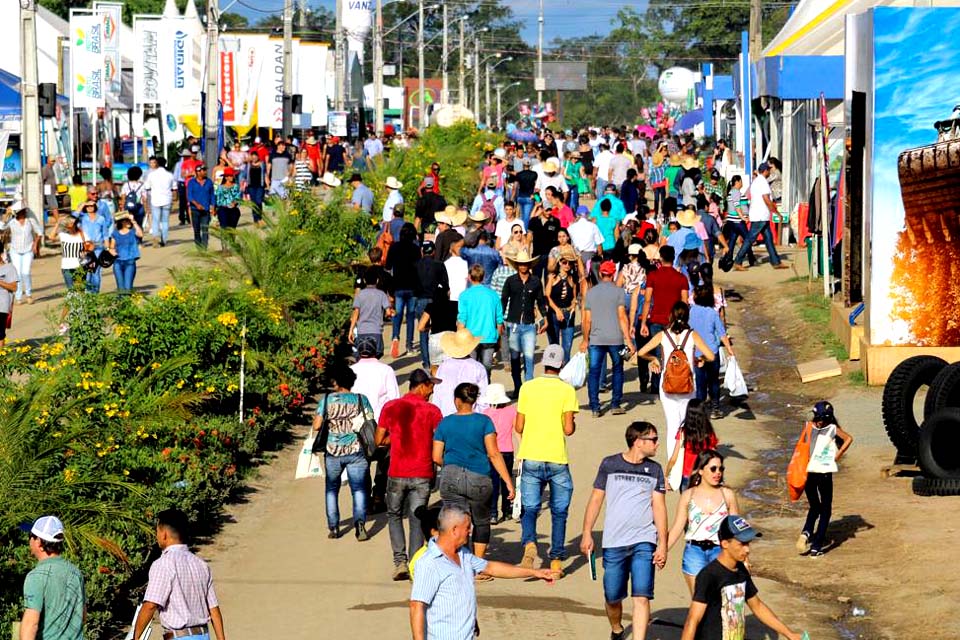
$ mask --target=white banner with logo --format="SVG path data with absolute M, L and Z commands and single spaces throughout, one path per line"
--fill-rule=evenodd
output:
M 100 17 L 90 12 L 83 12 L 72 10 L 70 16 L 70 34 L 71 102 L 75 110 L 91 110 L 104 107 L 104 62 L 102 22 Z
M 94 12 L 100 16 L 102 29 L 104 60 L 104 85 L 106 93 L 116 98 L 121 95 L 121 55 L 120 28 L 123 4 L 112 2 L 94 2 Z
M 161 21 L 161 16 L 141 16 L 134 16 L 133 25 L 135 45 L 134 52 L 134 101 L 137 106 L 161 103 L 160 92 L 159 45 Z
M 236 103 L 233 125 L 246 127 L 255 123 L 257 119 L 257 100 L 260 83 L 260 79 L 265 58 L 269 50 L 269 38 L 265 35 L 243 35 L 237 41 L 235 46 L 229 42 L 225 48 L 232 51 L 236 45 L 237 55 L 235 59 L 236 75 Z
M 199 76 L 202 72 L 196 50 L 200 46 L 197 41 L 198 37 L 194 32 L 194 21 L 181 18 L 162 17 L 158 29 L 158 88 L 161 102 L 165 111 L 179 117 L 186 116 L 199 116 L 200 108 L 200 84 Z
M 283 41 L 278 38 L 271 38 L 257 46 L 263 57 L 263 62 L 260 76 L 258 92 L 258 116 L 257 123 L 259 127 L 272 128 L 282 128 L 283 64 Z

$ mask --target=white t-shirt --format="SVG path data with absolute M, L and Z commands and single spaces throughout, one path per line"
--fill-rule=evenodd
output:
M 450 289 L 449 290 L 449 299 L 452 301 L 458 301 L 460 295 L 467 287 L 469 272 L 468 262 L 459 256 L 451 256 L 443 262 L 447 272 Z
M 172 205 L 173 197 L 173 192 L 177 187 L 172 173 L 163 168 L 158 168 L 150 172 L 145 181 L 144 188 L 150 195 L 150 203 L 152 207 L 164 207 Z
M 770 220 L 770 212 L 763 198 L 764 195 L 770 196 L 772 193 L 767 179 L 760 173 L 752 182 L 749 188 L 750 200 L 749 211 L 748 215 L 751 222 L 761 222 Z
M 511 240 L 512 234 L 512 229 L 514 225 L 519 225 L 525 234 L 527 231 L 522 219 L 518 218 L 511 220 L 504 219 L 497 222 L 495 230 L 495 237 L 500 240 L 501 244 L 505 244 Z
M 364 394 L 370 402 L 376 420 L 379 421 L 383 405 L 392 400 L 399 398 L 400 394 L 395 372 L 391 366 L 381 362 L 375 358 L 362 358 L 350 367 L 358 377 L 350 392 Z
M 836 444 L 836 425 L 831 424 L 821 428 L 814 427 L 811 432 L 810 455 L 807 471 L 815 473 L 834 473 L 838 471 L 838 466 L 836 462 L 836 455 L 838 450 Z
M 574 223 L 570 224 L 567 230 L 574 248 L 580 253 L 587 252 L 595 252 L 598 246 L 603 244 L 604 238 L 597 225 L 585 217 L 579 217 Z
M 570 190 L 565 180 L 560 172 L 558 172 L 552 176 L 550 176 L 545 173 L 539 179 L 536 187 L 544 203 L 548 202 L 546 192 L 547 187 L 552 186 L 559 190 L 561 193 L 565 193 Z
M 609 174 L 610 163 L 613 157 L 613 153 L 608 150 L 604 150 L 595 157 L 594 166 L 597 170 L 597 175 L 598 179 L 607 180 L 608 172 Z

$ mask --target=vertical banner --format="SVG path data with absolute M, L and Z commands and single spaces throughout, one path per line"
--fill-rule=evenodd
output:
M 219 91 L 222 108 L 223 123 L 227 125 L 233 125 L 236 120 L 237 111 L 236 106 L 237 95 L 236 74 L 236 55 L 234 51 L 221 50 L 219 54 L 220 58 L 219 71 Z
M 99 16 L 92 13 L 72 10 L 70 16 L 70 31 L 71 43 L 70 54 L 71 80 L 70 97 L 74 109 L 92 110 L 104 106 L 104 60 L 102 26 Z
M 100 17 L 104 56 L 104 82 L 105 92 L 118 99 L 121 92 L 121 56 L 120 27 L 122 16 L 123 3 L 105 2 L 94 2 L 94 13 Z
M 250 126 L 256 124 L 257 116 L 258 94 L 265 52 L 269 42 L 267 36 L 255 35 L 245 35 L 240 38 L 239 57 L 237 64 L 238 96 L 238 109 L 234 125 L 243 126 Z
M 283 43 L 281 39 L 270 38 L 258 46 L 258 50 L 263 54 L 263 63 L 260 78 L 258 93 L 258 126 L 268 128 L 282 128 L 283 60 Z
M 133 20 L 134 39 L 136 43 L 134 51 L 134 101 L 136 106 L 142 106 L 146 104 L 157 104 L 161 102 L 159 90 L 160 83 L 158 50 L 160 31 L 161 16 L 135 16 Z
M 201 87 L 196 75 L 203 70 L 195 67 L 194 51 L 196 36 L 193 32 L 194 26 L 192 22 L 180 17 L 162 17 L 157 28 L 158 36 L 157 56 L 158 60 L 159 94 L 165 111 L 179 118 L 186 116 L 198 117 L 200 110 L 200 97 Z

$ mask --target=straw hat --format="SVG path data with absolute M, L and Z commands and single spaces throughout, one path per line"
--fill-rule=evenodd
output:
M 490 383 L 478 397 L 478 402 L 490 406 L 495 405 L 508 404 L 511 402 L 510 398 L 507 396 L 504 385 L 499 383 Z
M 675 153 L 670 154 L 668 161 L 670 166 L 681 166 L 681 159 L 679 154 Z
M 559 259 L 565 259 L 571 261 L 576 261 L 578 256 L 574 248 L 570 245 L 563 245 L 559 247 Z
M 321 179 L 322 184 L 334 188 L 341 186 L 341 180 L 334 175 L 333 173 L 329 172 L 325 172 Z
M 480 337 L 474 336 L 468 329 L 462 327 L 454 332 L 447 332 L 442 335 L 440 339 L 440 343 L 441 349 L 446 356 L 453 358 L 464 358 L 474 351 L 481 341 Z
M 477 211 L 478 212 L 468 214 L 468 217 L 471 221 L 479 223 L 483 223 L 489 220 L 489 218 L 484 212 L 482 208 Z
M 699 161 L 696 157 L 688 155 L 683 155 L 680 160 L 680 164 L 683 168 L 688 170 L 690 169 L 699 168 Z
M 134 217 L 131 214 L 124 212 L 114 215 L 114 223 L 118 223 L 125 220 L 134 221 Z
M 676 219 L 679 224 L 684 227 L 693 227 L 700 219 L 700 217 L 695 210 L 685 209 L 677 214 Z
M 454 211 L 452 213 L 448 210 L 452 207 L 448 206 L 444 213 L 449 217 L 451 226 L 462 226 L 469 216 L 466 210 L 453 207 Z
M 392 189 L 397 190 L 402 188 L 402 183 L 393 176 L 389 176 L 386 181 L 385 185 L 388 189 Z
M 507 259 L 515 265 L 526 264 L 531 265 L 539 259 L 539 256 L 535 256 L 531 257 L 526 249 L 520 249 L 514 257 Z
M 543 169 L 545 173 L 556 173 L 559 169 L 559 164 L 552 158 L 543 163 Z

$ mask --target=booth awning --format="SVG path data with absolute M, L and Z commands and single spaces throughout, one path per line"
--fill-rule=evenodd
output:
M 21 118 L 22 107 L 21 106 L 20 77 L 0 68 L 0 121 L 19 121 Z M 57 101 L 60 106 L 65 108 L 69 106 L 69 100 L 64 96 L 58 94 Z

